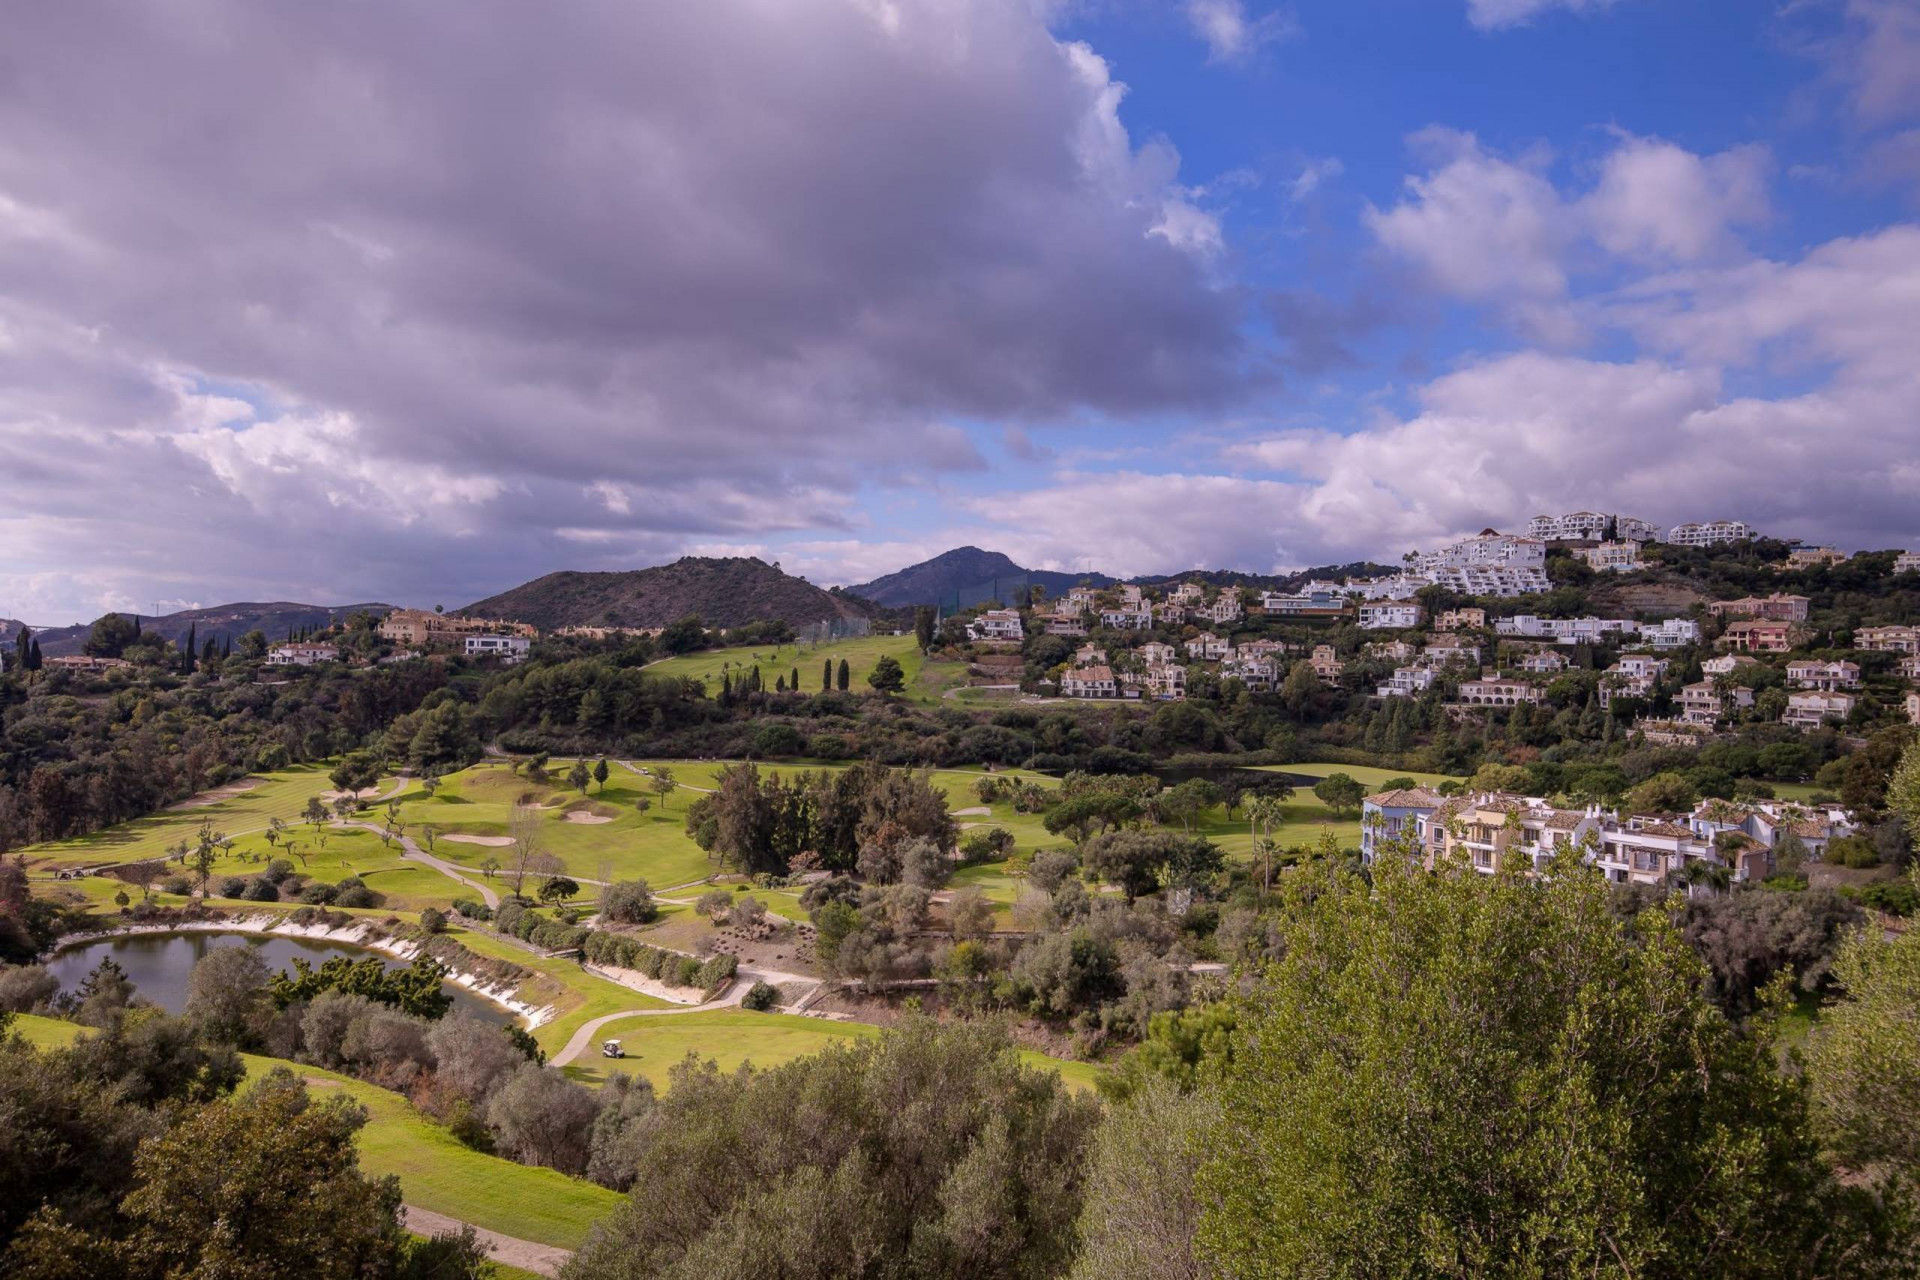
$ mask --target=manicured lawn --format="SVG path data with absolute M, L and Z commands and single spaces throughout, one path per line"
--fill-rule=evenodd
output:
M 31 864 L 93 864 L 163 858 L 168 847 L 184 840 L 192 844 L 203 821 L 211 819 L 215 829 L 231 837 L 263 831 L 271 818 L 278 817 L 292 825 L 300 825 L 299 817 L 310 797 L 331 790 L 327 765 L 309 765 L 259 776 L 259 784 L 237 795 L 201 807 L 171 810 L 70 840 L 32 846 L 22 851 Z M 383 793 L 392 780 L 382 780 Z
M 1433 786 L 1446 781 L 1464 781 L 1444 775 L 1378 767 L 1319 762 L 1255 767 L 1267 771 L 1323 778 L 1335 773 L 1343 773 L 1361 783 L 1370 790 L 1378 789 L 1386 781 L 1396 778 L 1407 777 L 1422 785 Z
M 250 1081 L 284 1065 L 306 1079 L 314 1098 L 345 1094 L 367 1109 L 370 1120 L 358 1135 L 362 1169 L 375 1176 L 398 1175 L 405 1202 L 511 1236 L 566 1248 L 577 1248 L 594 1222 L 612 1211 L 624 1198 L 617 1193 L 555 1172 L 476 1152 L 458 1143 L 446 1129 L 421 1114 L 401 1095 L 320 1068 L 243 1054 Z M 21 1015 L 13 1025 L 32 1043 L 42 1048 L 69 1043 L 84 1029 L 56 1020 Z
M 833 641 L 822 644 L 745 646 L 704 651 L 667 659 L 647 666 L 647 674 L 703 680 L 708 696 L 718 696 L 724 675 L 737 684 L 757 667 L 764 689 L 774 690 L 776 680 L 798 669 L 800 688 L 807 693 L 820 692 L 823 663 L 832 661 L 837 681 L 838 664 L 844 659 L 849 665 L 849 692 L 871 693 L 868 678 L 881 656 L 893 656 L 900 664 L 909 687 L 913 687 L 922 667 L 922 658 L 913 636 L 874 636 Z

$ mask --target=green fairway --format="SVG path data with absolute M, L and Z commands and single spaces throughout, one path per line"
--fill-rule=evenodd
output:
M 446 933 L 477 953 L 506 960 L 533 971 L 537 976 L 521 986 L 516 997 L 537 1006 L 554 1006 L 555 1016 L 532 1032 L 536 1041 L 550 1054 L 559 1051 L 577 1026 L 594 1018 L 618 1011 L 677 1007 L 668 1002 L 590 974 L 573 959 L 537 956 L 491 934 L 463 927 L 451 927 Z
M 878 635 L 813 644 L 759 645 L 707 650 L 666 659 L 647 666 L 647 674 L 702 680 L 710 697 L 719 695 L 724 676 L 737 684 L 757 667 L 763 687 L 772 692 L 777 680 L 798 669 L 800 690 L 809 693 L 820 692 L 824 663 L 833 662 L 836 678 L 839 664 L 843 659 L 849 666 L 848 692 L 871 693 L 868 678 L 881 656 L 893 656 L 900 664 L 910 688 L 917 680 L 923 660 L 913 636 Z
M 398 1175 L 405 1202 L 513 1237 L 566 1248 L 578 1248 L 594 1221 L 612 1211 L 623 1199 L 618 1193 L 549 1169 L 526 1166 L 462 1146 L 445 1128 L 421 1114 L 401 1095 L 320 1068 L 252 1055 L 242 1055 L 251 1081 L 282 1065 L 304 1078 L 316 1099 L 342 1093 L 366 1108 L 370 1119 L 358 1137 L 362 1168 L 373 1176 Z M 31 1043 L 42 1048 L 68 1044 L 85 1030 L 69 1022 L 23 1015 L 13 1025 Z
M 1406 777 L 1423 786 L 1435 786 L 1443 782 L 1465 780 L 1447 775 L 1369 766 L 1314 762 L 1315 763 L 1253 766 L 1264 771 L 1278 772 L 1324 779 L 1334 773 L 1343 773 L 1361 783 L 1370 790 L 1378 788 L 1388 780 Z

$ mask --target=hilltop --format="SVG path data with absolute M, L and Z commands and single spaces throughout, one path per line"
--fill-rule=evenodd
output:
M 342 621 L 358 611 L 381 617 L 396 607 L 385 603 L 359 603 L 329 606 L 285 601 L 279 602 L 238 602 L 176 612 L 158 617 L 142 615 L 139 623 L 144 634 L 158 634 L 178 644 L 192 630 L 202 644 L 209 638 L 231 640 L 258 628 L 272 641 L 284 640 L 291 631 L 323 627 Z M 35 631 L 43 653 L 49 657 L 80 653 L 92 625 L 88 623 Z M 0 639 L 14 634 L 0 623 Z
M 989 598 L 1010 599 L 1014 588 L 1037 583 L 1052 597 L 1082 582 L 1104 587 L 1115 580 L 1104 574 L 1025 569 L 1003 553 L 987 551 L 970 545 L 963 546 L 863 584 L 846 588 L 852 594 L 891 607 L 944 604 L 963 606 Z
M 571 625 L 656 627 L 695 613 L 709 626 L 731 627 L 776 618 L 799 628 L 821 622 L 869 618 L 875 610 L 865 602 L 837 591 L 830 592 L 754 557 L 685 557 L 671 564 L 636 570 L 603 572 L 557 571 L 465 607 L 461 612 L 476 616 L 513 618 L 547 629 Z

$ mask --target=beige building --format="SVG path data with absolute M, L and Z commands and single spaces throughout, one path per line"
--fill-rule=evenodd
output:
M 517 635 L 531 639 L 537 636 L 537 629 L 528 624 L 501 620 L 475 619 L 420 610 L 402 610 L 391 612 L 379 622 L 378 633 L 382 638 L 400 646 L 419 649 L 444 648 L 460 648 L 465 637 L 471 635 Z

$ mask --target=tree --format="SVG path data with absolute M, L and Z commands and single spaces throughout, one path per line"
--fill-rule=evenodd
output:
M 1310 661 L 1302 660 L 1293 664 L 1281 685 L 1279 695 L 1287 709 L 1297 714 L 1303 711 L 1312 703 L 1323 685 Z
M 488 1109 L 488 1118 L 497 1133 L 501 1147 L 523 1163 L 542 1165 L 575 1175 L 584 1173 L 590 1153 L 592 1130 L 599 1108 L 592 1093 L 557 1071 L 526 1062 L 499 1087 Z
M 868 678 L 869 685 L 878 692 L 884 695 L 898 694 L 903 691 L 905 682 L 903 670 L 898 660 L 891 655 L 882 655 L 876 662 L 874 669 Z
M 1914 1122 L 1920 1111 L 1920 948 L 1920 932 L 1910 930 L 1890 938 L 1879 928 L 1864 928 L 1851 933 L 1841 947 L 1833 970 L 1844 997 L 1826 1008 L 1809 1041 L 1808 1064 L 1815 1113 L 1830 1144 L 1852 1170 L 1888 1169 L 1910 1179 L 1920 1174 L 1920 1129 Z
M 936 624 L 936 610 L 923 606 L 915 610 L 915 633 L 917 646 L 924 653 L 930 651 L 934 643 Z
M 610 775 L 610 770 L 608 762 L 605 758 L 599 758 L 593 768 L 593 779 L 597 786 L 599 791 L 603 793 Z
M 1697 792 L 1685 776 L 1676 772 L 1668 771 L 1655 774 L 1629 790 L 1626 797 L 1628 807 L 1640 813 L 1672 813 L 1683 812 L 1691 808 L 1697 797 Z
M 568 774 L 568 783 L 575 789 L 584 796 L 591 781 L 592 776 L 591 771 L 584 760 L 576 760 L 571 767 Z
M 1214 1273 L 1195 1257 L 1194 1242 L 1202 1207 L 1195 1185 L 1200 1159 L 1216 1119 L 1216 1105 L 1210 1095 L 1183 1093 L 1164 1079 L 1149 1079 L 1123 1104 L 1110 1110 L 1098 1132 L 1089 1161 L 1085 1207 L 1079 1224 L 1081 1248 L 1069 1280 L 1102 1280 L 1121 1276 L 1134 1280 L 1205 1280 Z
M 1022 1066 L 1002 1029 L 976 1024 L 941 1025 L 916 1017 L 872 1040 L 833 1046 L 771 1070 L 725 1073 L 689 1064 L 679 1067 L 649 1116 L 651 1136 L 628 1200 L 600 1223 L 568 1269 L 574 1280 L 611 1280 L 636 1274 L 715 1277 L 911 1275 L 922 1280 L 1061 1275 L 1070 1264 L 1081 1203 L 1081 1170 L 1098 1118 L 1098 1103 L 1070 1092 L 1055 1074 Z
M 821 688 L 822 693 L 831 691 L 833 687 L 833 665 L 831 657 L 823 659 L 823 666 Z
M 1662 911 L 1648 911 L 1628 926 L 1611 915 L 1608 886 L 1567 849 L 1536 879 L 1410 868 L 1402 857 L 1375 860 L 1371 885 L 1326 860 L 1287 878 L 1279 924 L 1287 945 L 1242 1002 L 1232 1057 L 1222 1070 L 1221 1110 L 1196 1184 L 1205 1205 L 1198 1249 L 1222 1274 L 1740 1276 L 1835 1273 L 1861 1239 L 1860 1206 L 1817 1157 L 1802 1082 L 1778 1068 L 1770 1029 L 1743 1035 L 1703 997 L 1703 966 Z M 1515 984 L 1511 956 L 1553 955 L 1551 981 Z
M 650 787 L 660 798 L 662 807 L 665 808 L 666 802 L 676 787 L 673 770 L 669 766 L 657 765 L 650 769 Z
M 837 687 L 840 692 L 847 692 L 850 685 L 850 666 L 846 659 L 842 657 L 837 668 Z
M 1915 849 L 1920 849 L 1920 741 L 1916 741 L 1904 749 L 1888 780 L 1885 801 L 1887 808 L 1900 817 Z
M 139 630 L 135 622 L 127 616 L 111 612 L 93 622 L 82 650 L 89 656 L 108 658 L 120 658 L 126 647 L 139 637 Z
M 256 1047 L 264 1035 L 271 1009 L 267 996 L 269 970 L 254 946 L 241 944 L 214 948 L 196 962 L 190 973 L 185 1014 L 214 1042 L 244 1048 Z
M 538 889 L 539 900 L 550 905 L 559 902 L 564 902 L 578 895 L 580 887 L 576 881 L 563 875 L 549 876 Z
M 512 805 L 509 815 L 508 832 L 512 842 L 510 872 L 513 877 L 514 894 L 520 897 L 527 874 L 538 869 L 537 863 L 544 855 L 544 820 L 538 805 L 523 797 Z
M 227 845 L 226 836 L 214 829 L 211 819 L 204 819 L 196 832 L 195 842 L 187 856 L 187 867 L 198 877 L 200 896 L 207 897 L 207 884 L 219 855 Z
M 1314 785 L 1313 792 L 1336 816 L 1359 811 L 1362 807 L 1366 792 L 1364 786 L 1347 774 L 1334 772 Z

